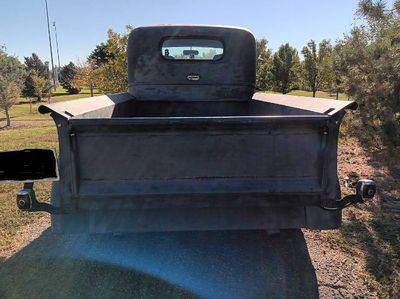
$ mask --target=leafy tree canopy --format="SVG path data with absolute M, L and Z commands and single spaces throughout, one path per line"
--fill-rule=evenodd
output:
M 80 90 L 78 87 L 74 86 L 73 82 L 78 72 L 77 68 L 73 62 L 70 62 L 70 63 L 61 68 L 60 75 L 60 82 L 63 87 L 71 94 L 76 94 L 80 92 Z
M 272 88 L 272 50 L 267 47 L 268 41 L 264 38 L 256 41 L 257 60 L 256 77 L 256 85 L 257 89 L 263 90 L 267 90 Z
M 44 79 L 45 80 L 49 81 L 50 77 L 49 62 L 44 62 L 39 58 L 37 54 L 33 53 L 30 57 L 24 57 L 25 63 L 25 67 L 27 74 L 24 83 L 23 91 L 22 92 L 24 97 L 37 97 L 39 101 L 42 97 L 37 96 L 37 92 L 35 92 L 35 87 L 34 82 L 32 77 L 34 74 Z M 50 81 L 47 85 L 51 85 Z M 37 91 L 37 85 L 36 88 Z
M 106 65 L 110 60 L 115 58 L 115 57 L 114 53 L 110 52 L 106 43 L 102 43 L 96 46 L 96 47 L 91 53 L 88 58 L 89 61 L 92 61 L 95 67 L 100 67 Z
M 24 77 L 25 77 L 25 73 L 24 66 L 15 57 L 8 55 L 4 48 L 0 48 L 0 109 L 4 110 L 6 115 L 7 122 L 7 126 L 10 126 L 10 119 L 9 110 L 16 101 L 20 95 Z
M 280 47 L 273 57 L 272 74 L 274 86 L 274 90 L 284 93 L 287 93 L 296 86 L 298 78 L 299 58 L 297 50 L 292 47 L 287 43 L 281 46 Z
M 111 58 L 104 64 L 94 70 L 95 86 L 106 93 L 123 92 L 127 90 L 128 79 L 127 60 L 127 46 L 129 34 L 133 27 L 128 25 L 126 34 L 119 34 L 110 29 L 108 32 L 108 39 L 104 45 Z
M 332 54 L 333 48 L 328 40 L 324 40 L 320 42 L 318 47 L 314 40 L 312 40 L 306 45 L 308 46 L 302 48 L 302 53 L 304 57 L 303 66 L 303 75 L 306 83 L 310 89 L 313 93 L 313 97 L 315 97 L 316 91 L 321 88 L 328 89 L 331 85 L 333 79 L 333 75 Z
M 367 25 L 356 27 L 342 40 L 337 44 L 340 51 L 342 72 L 345 77 L 344 87 L 346 92 L 359 103 L 359 109 L 354 123 L 356 127 L 364 126 L 364 132 L 372 132 L 372 140 L 381 135 L 383 142 L 400 146 L 400 1 L 395 1 L 392 8 L 388 8 L 386 2 L 380 1 L 363 0 L 359 2 L 358 15 L 367 20 Z
M 47 62 L 43 63 L 36 53 L 32 53 L 32 57 L 24 57 L 27 72 L 35 71 L 37 75 L 42 77 L 45 78 L 49 78 L 50 74 L 49 67 L 49 63 Z

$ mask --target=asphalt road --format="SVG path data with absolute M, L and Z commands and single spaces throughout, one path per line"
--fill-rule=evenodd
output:
M 265 231 L 182 232 L 152 233 L 141 233 L 116 236 L 106 235 L 79 236 L 75 235 L 63 236 L 56 235 L 47 230 L 41 236 L 10 258 L 0 263 L 0 298 L 231 298 L 318 298 L 318 287 L 316 277 L 302 232 L 298 230 L 283 231 L 280 235 L 268 236 Z

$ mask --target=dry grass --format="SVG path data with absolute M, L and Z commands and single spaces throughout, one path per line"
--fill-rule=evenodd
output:
M 43 216 L 43 213 L 25 213 L 18 210 L 15 202 L 16 192 L 23 186 L 19 183 L 0 183 L 0 246 L 1 250 L 8 250 L 12 243 L 14 236 L 22 226 L 26 225 L 34 221 Z M 43 122 L 32 122 L 27 128 L 12 127 L 8 129 L 4 129 L 0 130 L 0 150 L 18 149 L 27 148 L 57 148 L 57 140 L 56 131 L 50 119 L 43 128 Z M 35 184 L 35 190 L 38 196 L 42 200 L 48 200 L 50 196 L 51 183 L 39 182 Z
M 11 127 L 5 127 L 5 123 L 4 114 L 0 113 L 0 151 L 5 150 L 14 150 L 28 148 L 54 148 L 58 150 L 58 142 L 56 128 L 50 116 L 40 114 L 37 109 L 42 104 L 47 102 L 29 104 L 31 103 L 25 99 L 20 99 L 19 103 L 13 106 L 10 112 L 11 116 Z M 12 246 L 16 246 L 13 238 L 21 228 L 44 217 L 48 219 L 48 214 L 44 213 L 27 213 L 19 211 L 16 206 L 15 199 L 16 193 L 23 185 L 19 183 L 0 183 L 0 252 L 9 252 Z M 50 197 L 51 183 L 45 182 L 37 182 L 35 185 L 35 190 L 39 199 L 43 201 L 48 201 Z M 68 95 L 62 90 L 58 90 L 57 95 L 51 98 L 51 102 L 70 100 L 90 96 L 88 93 L 75 95 Z
M 372 151 L 364 150 L 357 141 L 350 139 L 342 143 L 339 155 L 339 177 L 349 176 L 375 179 L 379 191 L 373 201 L 344 210 L 342 227 L 338 230 L 328 232 L 323 235 L 333 248 L 337 248 L 350 255 L 358 257 L 363 266 L 362 277 L 367 285 L 378 294 L 379 298 L 400 298 L 400 211 L 396 208 L 400 202 L 398 183 L 400 179 L 400 153 L 389 152 L 386 148 Z M 343 193 L 350 193 L 349 188 L 343 187 Z

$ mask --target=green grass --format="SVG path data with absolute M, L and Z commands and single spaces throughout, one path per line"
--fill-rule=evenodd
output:
M 311 91 L 299 90 L 293 90 L 289 92 L 288 95 L 299 96 L 312 97 L 312 93 Z M 336 94 L 323 91 L 317 91 L 316 96 L 318 98 L 336 99 Z M 348 96 L 347 95 L 343 93 L 339 93 L 339 100 L 348 100 Z M 278 93 L 278 92 L 268 90 L 264 92 L 271 93 Z
M 294 90 L 290 92 L 287 94 L 292 95 L 301 96 L 312 97 L 312 92 L 310 91 L 298 90 Z M 334 93 L 330 93 L 322 91 L 317 91 L 316 96 L 317 97 L 321 98 L 336 99 L 336 94 Z M 348 100 L 348 99 L 347 95 L 343 94 L 344 93 L 339 93 L 339 100 Z
M 0 130 L 0 138 L 2 142 L 0 144 L 0 150 L 14 149 L 27 148 L 54 148 L 58 146 L 56 130 L 55 125 L 50 122 L 40 122 L 34 126 L 26 128 Z
M 10 110 L 11 123 L 14 120 L 20 121 L 22 120 L 27 121 L 46 120 L 50 119 L 48 115 L 43 115 L 38 112 L 38 106 L 49 103 L 47 97 L 40 102 L 30 102 L 30 100 L 26 98 L 20 98 L 14 106 Z M 82 89 L 81 93 L 72 95 L 68 94 L 66 90 L 59 87 L 52 95 L 50 99 L 50 103 L 52 103 L 90 97 L 90 90 L 86 89 Z M 1 126 L 1 122 L 5 120 L 5 115 L 3 111 L 0 111 L 0 128 Z M 94 90 L 94 96 L 101 95 L 98 90 Z
M 66 89 L 62 88 L 63 87 L 58 87 L 52 94 L 53 98 L 55 96 L 69 95 Z M 79 94 L 80 95 L 89 95 L 90 97 L 90 89 L 88 88 L 82 88 L 82 89 Z M 94 89 L 93 91 L 94 95 L 98 95 L 102 93 L 97 89 Z
M 0 183 L 0 203 L 1 201 L 0 210 L 0 252 L 12 250 L 13 238 L 23 226 L 29 224 L 42 217 L 49 217 L 46 213 L 42 212 L 36 213 L 29 213 L 20 211 L 17 207 L 15 202 L 16 192 L 22 188 L 22 184 L 18 183 Z M 35 182 L 35 191 L 38 197 L 42 201 L 49 202 L 50 197 L 51 182 Z

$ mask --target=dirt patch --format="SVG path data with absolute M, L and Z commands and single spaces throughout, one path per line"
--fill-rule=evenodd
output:
M 1 122 L 0 120 L 0 130 L 10 130 L 30 128 L 38 127 L 42 128 L 45 127 L 54 126 L 54 122 L 50 120 L 46 119 L 42 119 L 38 118 L 40 119 L 30 120 L 14 120 L 14 118 L 11 122 L 11 126 L 9 127 L 6 126 L 6 122 Z
M 380 298 L 377 293 L 368 286 L 365 280 L 365 267 L 364 256 L 362 252 L 356 250 L 350 254 L 332 246 L 328 240 L 329 238 L 326 233 L 307 230 L 303 230 L 312 262 L 316 272 L 318 283 L 320 298 Z
M 339 230 L 321 232 L 315 231 L 304 231 L 311 257 L 318 277 L 320 294 L 322 298 L 400 298 L 400 238 L 400 212 L 397 208 L 400 202 L 398 183 L 400 182 L 399 159 L 399 153 L 396 149 L 376 148 L 365 150 L 356 140 L 348 140 L 339 146 L 338 159 L 338 171 L 343 194 L 349 194 L 355 191 L 346 184 L 346 181 L 356 181 L 361 178 L 370 178 L 376 182 L 378 190 L 374 199 L 364 204 L 348 208 L 343 211 L 343 224 Z

